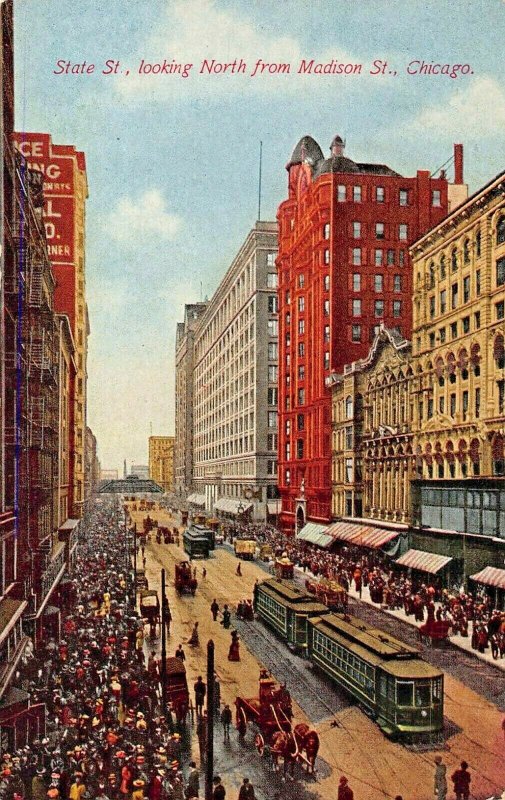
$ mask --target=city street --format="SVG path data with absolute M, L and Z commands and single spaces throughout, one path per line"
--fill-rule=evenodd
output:
M 211 636 L 216 646 L 216 670 L 220 679 L 222 701 L 232 704 L 238 694 L 251 697 L 257 694 L 259 667 L 265 664 L 279 681 L 286 681 L 293 697 L 296 721 L 308 721 L 320 734 L 317 783 L 305 783 L 308 796 L 330 797 L 341 775 L 347 775 L 357 800 L 393 798 L 399 793 L 407 800 L 426 800 L 432 793 L 435 754 L 442 755 L 450 776 L 463 758 L 468 762 L 472 776 L 472 793 L 480 800 L 502 791 L 505 785 L 501 704 L 502 692 L 501 673 L 452 647 L 423 654 L 445 670 L 445 736 L 439 750 L 417 750 L 389 741 L 372 721 L 340 692 L 312 673 L 306 662 L 292 654 L 259 623 L 231 622 L 239 631 L 241 639 L 241 663 L 232 663 L 227 660 L 230 633 L 211 620 L 210 605 L 215 597 L 221 608 L 226 601 L 233 607 L 240 600 L 251 596 L 254 582 L 266 578 L 264 569 L 256 562 L 241 562 L 242 577 L 235 575 L 237 560 L 228 547 L 217 547 L 211 559 L 194 561 L 199 582 L 196 597 L 176 597 L 173 586 L 174 563 L 185 556 L 183 550 L 173 545 L 157 544 L 154 539 L 146 547 L 147 571 L 150 587 L 159 588 L 161 567 L 167 569 L 169 601 L 173 618 L 172 631 L 167 649 L 171 656 L 182 642 L 187 658 L 188 680 L 190 687 L 199 674 L 205 675 L 206 643 Z M 218 747 L 215 768 L 225 776 L 227 784 L 239 786 L 244 773 L 259 787 L 274 784 L 281 797 L 293 797 L 292 787 L 286 787 L 262 765 L 254 749 L 250 731 L 247 736 L 248 759 L 232 733 L 231 752 Z M 415 633 L 374 609 L 352 606 L 354 612 L 407 640 Z M 193 649 L 185 644 L 197 619 L 200 627 L 200 647 Z M 154 514 L 161 524 L 176 524 L 166 511 Z M 482 695 L 477 691 L 481 674 L 484 680 Z M 133 514 L 139 529 L 143 513 Z M 214 739 L 219 743 L 222 737 L 219 725 Z M 492 688 L 494 674 L 496 678 L 495 693 Z M 202 579 L 204 565 L 208 574 Z M 297 786 L 296 796 L 303 796 Z

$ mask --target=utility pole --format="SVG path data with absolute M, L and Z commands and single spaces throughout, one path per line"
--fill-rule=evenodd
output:
M 259 165 L 259 172 L 258 195 L 258 221 L 262 220 L 261 219 L 261 204 L 262 182 L 262 141 L 260 141 Z
M 214 758 L 213 736 L 214 730 L 214 644 L 213 640 L 209 640 L 207 646 L 207 714 L 206 759 L 205 790 L 205 800 L 212 800 L 213 786 Z
M 161 684 L 162 706 L 162 714 L 165 714 L 166 708 L 166 635 L 166 608 L 167 604 L 165 578 L 165 570 L 164 567 L 161 571 L 161 591 L 162 595 L 161 614 Z

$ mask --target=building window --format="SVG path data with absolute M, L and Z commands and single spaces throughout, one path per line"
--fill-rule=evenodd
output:
M 271 252 L 267 254 L 267 267 L 271 267 L 275 266 L 276 254 Z
M 394 292 L 401 292 L 402 290 L 402 276 L 400 275 L 395 275 L 394 278 Z
M 408 225 L 406 224 L 400 224 L 399 226 L 399 230 L 398 235 L 400 240 L 405 242 L 408 238 Z
M 323 279 L 323 287 L 324 291 L 329 291 L 330 287 L 330 277 L 329 275 L 325 275 Z
M 325 249 L 324 252 L 323 264 L 328 265 L 330 262 L 330 251 L 329 249 Z
M 451 286 L 451 309 L 455 310 L 458 304 L 458 284 L 456 283 Z
M 464 390 L 462 394 L 462 409 L 463 421 L 466 421 L 468 413 L 469 401 L 469 394 L 467 390 Z
M 385 227 L 384 223 L 380 222 L 377 222 L 375 226 L 375 234 L 377 239 L 384 239 L 385 235 Z
M 330 341 L 330 326 L 325 324 L 324 328 L 323 339 L 324 343 L 329 343 Z
M 474 313 L 474 326 L 477 331 L 480 327 L 480 311 L 478 311 Z
M 433 415 L 433 398 L 428 398 L 427 407 L 427 418 L 430 419 Z
M 330 301 L 328 300 L 324 300 L 323 307 L 323 312 L 324 316 L 329 316 L 330 314 Z
M 476 388 L 475 391 L 475 417 L 478 418 L 480 417 L 480 408 L 481 396 L 481 392 L 480 388 Z
M 268 345 L 268 360 L 277 360 L 278 356 L 278 346 L 277 342 L 269 342 Z
M 361 274 L 359 273 L 354 273 L 353 276 L 353 292 L 357 292 L 361 291 Z
M 432 296 L 429 299 L 429 308 L 430 318 L 434 318 L 435 314 L 435 298 L 436 297 Z
M 288 487 L 290 485 L 291 479 L 291 474 L 289 469 L 286 469 L 285 472 L 285 483 Z
M 325 370 L 329 369 L 330 365 L 330 353 L 327 351 L 325 351 L 324 356 L 324 368 Z
M 383 317 L 384 313 L 384 301 L 382 300 L 376 300 L 374 303 L 374 311 L 375 317 Z
M 375 265 L 378 266 L 382 266 L 383 262 L 383 250 L 381 249 L 375 249 Z
M 304 319 L 300 319 L 298 323 L 298 331 L 299 335 L 303 335 L 305 332 L 305 323 Z
M 285 422 L 285 432 L 286 436 L 290 436 L 291 430 L 291 421 L 290 419 L 286 419 Z
M 469 301 L 470 297 L 470 276 L 466 276 L 463 281 L 463 302 L 466 303 Z
M 300 380 L 304 380 L 305 378 L 305 366 L 303 365 L 299 365 L 298 370 L 298 379 Z
M 361 222 L 357 221 L 356 221 L 354 222 L 353 223 L 353 238 L 358 239 L 361 237 Z
M 297 417 L 297 429 L 300 431 L 304 430 L 304 415 L 302 414 L 298 414 Z
M 457 333 L 457 322 L 453 322 L 455 323 L 451 323 L 450 329 L 451 331 L 451 339 L 456 339 L 458 334 Z
M 291 458 L 291 446 L 290 442 L 286 442 L 285 445 L 285 460 L 290 460 Z
M 299 390 L 298 388 L 298 405 L 304 405 L 305 403 L 305 390 L 304 388 L 300 388 Z
M 445 256 L 442 255 L 440 261 L 440 279 L 444 279 L 446 276 L 446 265 Z
M 451 395 L 450 393 L 450 416 L 454 418 L 456 411 L 456 394 L 452 393 Z
M 496 315 L 496 319 L 499 320 L 504 319 L 505 315 L 505 305 L 503 300 L 495 304 Z
M 270 295 L 268 298 L 268 312 L 271 313 L 277 313 L 278 311 L 278 299 L 276 295 Z
M 501 257 L 503 258 L 498 259 L 496 263 L 496 285 L 499 286 L 505 284 L 505 257 Z M 505 220 L 505 216 L 503 219 Z
M 361 326 L 359 325 L 353 325 L 352 328 L 352 341 L 355 342 L 360 342 L 361 340 Z
M 351 458 L 346 458 L 345 461 L 345 479 L 347 483 L 352 483 L 353 481 L 353 459 Z
M 277 474 L 277 461 L 273 460 L 268 460 L 267 465 L 267 467 L 268 475 L 273 476 Z
M 346 426 L 345 431 L 345 449 L 350 451 L 353 447 L 353 429 L 352 425 L 350 426 Z
M 463 246 L 463 260 L 464 264 L 466 264 L 470 263 L 470 244 L 468 239 L 465 239 Z
M 505 381 L 502 380 L 497 381 L 498 393 L 498 413 L 502 415 L 505 411 Z
M 441 315 L 445 314 L 445 313 L 447 309 L 447 303 L 446 299 L 447 293 L 445 289 L 440 292 L 440 313 Z
M 276 383 L 278 380 L 278 368 L 277 366 L 269 365 L 268 368 L 268 381 L 271 383 Z
M 358 317 L 361 316 L 361 301 L 360 299 L 356 299 L 352 301 L 352 312 L 354 317 Z
M 405 265 L 405 251 L 403 250 L 399 250 L 399 266 L 402 267 Z
M 497 225 L 496 243 L 501 244 L 505 242 L 505 215 L 499 218 Z
M 376 274 L 374 280 L 374 289 L 377 294 L 377 292 L 379 293 L 383 292 L 383 276 L 380 274 Z
M 285 410 L 288 411 L 290 410 L 291 406 L 291 399 L 290 395 L 287 395 L 285 398 Z
M 380 330 L 380 325 L 375 325 L 370 327 L 370 341 L 373 342 L 376 336 L 379 334 Z
M 300 273 L 298 277 L 298 284 L 299 288 L 304 288 L 305 282 L 305 277 L 303 273 Z
M 277 411 L 269 411 L 268 414 L 268 427 L 276 429 L 277 427 Z
M 353 400 L 351 395 L 346 396 L 345 405 L 345 409 L 346 419 L 352 419 L 353 417 Z
M 353 186 L 353 198 L 354 202 L 361 202 L 362 197 L 362 193 L 361 186 Z
M 445 398 L 442 396 L 440 396 L 439 399 L 439 412 L 440 414 L 444 414 L 445 412 Z
M 305 343 L 303 342 L 299 342 L 298 347 L 298 354 L 300 357 L 304 357 L 305 355 Z
M 481 256 L 481 235 L 480 231 L 478 231 L 476 236 L 475 243 L 476 252 L 476 256 L 479 257 Z
M 278 402 L 278 389 L 276 388 L 268 388 L 267 393 L 268 401 L 268 405 L 270 405 L 277 406 Z
M 471 317 L 467 316 L 462 319 L 462 331 L 464 335 L 470 331 L 470 318 Z
M 429 336 L 429 344 L 431 349 L 433 349 L 435 346 L 435 335 L 434 333 L 430 333 Z
M 338 202 L 345 202 L 346 200 L 346 186 L 344 185 L 338 185 L 337 190 L 337 196 Z
M 439 329 L 439 335 L 440 343 L 442 344 L 446 342 L 446 331 L 445 327 Z
M 300 312 L 304 312 L 305 308 L 305 298 L 302 296 L 298 298 L 298 311 Z
M 399 205 L 402 206 L 407 206 L 408 204 L 408 190 L 404 189 L 400 189 L 399 192 Z
M 277 336 L 278 334 L 278 321 L 276 320 L 268 320 L 267 327 L 269 336 Z
M 385 191 L 384 187 L 379 186 L 377 187 L 376 188 L 376 202 L 381 203 L 385 202 Z
M 290 303 L 290 291 L 288 290 L 286 290 L 285 295 L 285 302 L 288 306 Z
M 277 451 L 278 443 L 278 439 L 277 434 L 268 434 L 267 439 L 267 447 L 269 451 Z
M 458 265 L 457 252 L 458 251 L 454 248 L 451 253 L 451 271 L 453 272 L 457 271 Z
M 304 457 L 304 440 L 302 439 L 297 439 L 296 445 L 297 453 L 297 459 L 303 459 Z
M 440 207 L 441 205 L 441 194 L 440 190 L 433 190 L 432 193 L 432 206 L 435 207 Z
M 475 273 L 476 294 L 476 296 L 480 296 L 481 292 L 481 273 L 478 269 Z
M 267 288 L 272 289 L 273 289 L 277 288 L 278 282 L 278 278 L 277 273 L 268 273 L 267 276 Z
M 388 249 L 387 252 L 387 266 L 391 266 L 395 264 L 395 251 L 392 249 Z
M 393 303 L 393 317 L 396 318 L 400 317 L 401 315 L 402 308 L 402 304 L 400 300 L 394 300 Z
M 361 248 L 354 248 L 353 251 L 353 265 L 361 265 Z
M 323 227 L 323 239 L 328 240 L 330 237 L 330 225 L 329 223 L 325 223 Z

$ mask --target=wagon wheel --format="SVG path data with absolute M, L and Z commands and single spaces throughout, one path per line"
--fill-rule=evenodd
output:
M 258 753 L 260 757 L 263 757 L 264 753 L 265 746 L 265 742 L 263 737 L 261 733 L 256 733 L 254 740 L 254 744 Z

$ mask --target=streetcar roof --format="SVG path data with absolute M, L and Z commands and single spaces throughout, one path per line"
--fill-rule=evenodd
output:
M 314 598 L 304 590 L 298 588 L 291 582 L 287 582 L 271 579 L 261 582 L 258 586 L 258 590 L 270 595 L 279 600 L 281 599 L 289 603 L 298 602 L 311 602 Z
M 435 678 L 442 677 L 443 673 L 438 669 L 420 658 L 415 659 L 390 661 L 382 663 L 382 669 L 396 678 L 400 679 L 424 679 L 429 680 Z
M 312 624 L 318 626 L 324 626 L 326 634 L 331 637 L 338 634 L 346 640 L 347 644 L 356 643 L 383 658 L 402 658 L 417 656 L 420 651 L 379 629 L 372 627 L 359 618 L 351 615 L 333 613 L 324 617 L 321 621 L 313 620 Z

